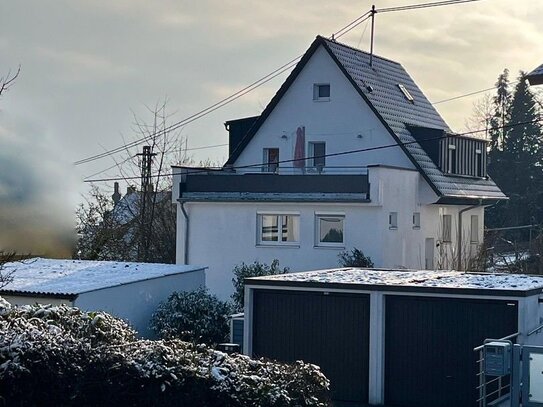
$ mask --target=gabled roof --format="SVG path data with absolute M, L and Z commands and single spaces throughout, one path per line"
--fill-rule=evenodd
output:
M 205 269 L 204 267 L 195 266 L 149 263 L 120 262 L 112 261 L 66 260 L 36 258 L 19 262 L 6 263 L 4 271 L 8 273 L 12 272 L 13 280 L 0 290 L 0 294 L 39 294 L 43 296 L 59 297 L 57 296 L 73 297 L 83 293 L 156 278 L 196 271 Z
M 439 129 L 451 134 L 451 130 L 403 67 L 399 63 L 373 55 L 373 66 L 369 65 L 370 54 L 322 37 L 318 36 L 260 116 L 233 152 L 226 164 L 232 166 L 248 144 L 317 49 L 322 45 L 355 89 L 373 111 L 439 197 L 439 202 L 460 203 L 480 199 L 487 201 L 507 199 L 492 180 L 446 175 L 440 170 L 408 130 L 407 125 Z M 402 85 L 414 97 L 414 103 L 408 100 L 398 85 Z

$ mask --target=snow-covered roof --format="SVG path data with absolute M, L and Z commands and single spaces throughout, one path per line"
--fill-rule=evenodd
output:
M 204 269 L 204 266 L 162 264 L 106 261 L 72 260 L 62 260 L 37 258 L 18 262 L 6 263 L 3 273 L 13 271 L 13 281 L 1 289 L 0 293 L 19 292 L 17 293 L 48 294 L 72 296 L 83 293 L 130 283 Z
M 330 285 L 362 286 L 366 289 L 378 289 L 382 290 L 391 289 L 398 291 L 398 289 L 419 289 L 423 291 L 430 289 L 477 290 L 490 290 L 498 292 L 525 292 L 535 290 L 543 291 L 543 277 L 518 274 L 506 274 L 474 273 L 454 271 L 408 270 L 343 268 L 341 269 L 321 270 L 252 278 L 248 279 L 247 283 L 261 285 L 307 285 L 311 286 Z

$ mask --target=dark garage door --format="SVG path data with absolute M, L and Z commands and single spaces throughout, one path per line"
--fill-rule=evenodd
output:
M 435 407 L 465 407 L 476 406 L 477 392 L 476 393 L 477 379 L 476 353 L 472 349 L 482 344 L 485 338 L 500 338 L 517 332 L 517 302 L 508 301 L 417 297 L 407 296 L 387 296 L 386 300 L 385 347 L 385 404 L 391 406 L 414 407 L 430 406 Z
M 337 401 L 358 402 L 368 402 L 368 357 L 369 335 L 369 296 L 331 293 L 264 290 L 255 290 L 253 300 L 253 354 L 287 362 L 301 360 L 318 365 L 331 382 L 332 398 Z

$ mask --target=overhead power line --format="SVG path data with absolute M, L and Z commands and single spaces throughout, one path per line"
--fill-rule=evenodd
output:
M 113 149 L 74 162 L 74 165 L 80 165 L 94 161 L 120 152 L 148 141 L 154 137 L 159 137 L 169 132 L 177 129 L 201 118 L 211 113 L 249 93 L 295 66 L 302 57 L 303 53 L 270 73 L 231 95 L 200 111 L 164 129 Z M 376 12 L 387 12 L 413 10 L 419 8 L 425 8 L 442 6 L 480 1 L 482 0 L 447 0 L 435 2 L 416 4 L 406 6 L 392 7 L 370 10 L 360 16 L 334 33 L 331 38 L 339 38 L 346 34 L 371 17 Z
M 238 99 L 248 93 L 254 90 L 295 66 L 298 61 L 302 58 L 303 53 L 270 73 L 231 95 L 200 111 L 159 131 L 118 147 L 74 162 L 74 165 L 80 165 L 100 159 L 125 150 L 128 148 L 134 147 L 155 137 L 159 137 L 169 132 L 177 129 L 203 117 L 208 114 Z M 336 38 L 341 37 L 365 21 L 369 18 L 369 12 L 367 12 L 332 35 Z
M 482 0 L 446 0 L 442 1 L 416 4 L 401 6 L 391 7 L 376 9 L 376 12 L 383 13 L 390 12 L 405 11 L 426 8 L 439 7 L 441 6 L 456 5 L 464 3 L 469 3 L 481 1 Z
M 530 121 L 500 126 L 497 126 L 485 129 L 477 130 L 461 133 L 449 134 L 426 139 L 422 141 L 415 140 L 407 142 L 396 143 L 366 148 L 349 150 L 340 152 L 294 159 L 289 159 L 277 161 L 275 164 L 283 164 L 317 158 L 333 157 L 365 152 L 380 150 L 397 147 L 405 146 L 418 143 L 419 144 L 430 141 L 434 141 L 456 136 L 465 136 L 489 131 L 516 127 L 530 124 L 543 122 L 543 118 Z M 141 177 L 117 177 L 113 178 L 107 178 L 84 180 L 88 183 L 138 179 Z M 232 170 L 263 167 L 264 163 L 256 163 L 247 165 L 228 167 Z M 183 175 L 202 173 L 202 170 L 195 170 L 193 171 L 184 172 Z M 206 170 L 220 170 L 224 167 L 210 167 Z M 156 177 L 161 176 L 161 174 L 155 174 L 150 177 Z

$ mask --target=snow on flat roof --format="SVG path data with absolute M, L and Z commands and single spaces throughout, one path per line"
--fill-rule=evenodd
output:
M 13 281 L 4 287 L 0 291 L 12 291 L 33 293 L 70 294 L 78 294 L 144 280 L 194 271 L 204 269 L 203 266 L 180 265 L 105 261 L 71 260 L 61 260 L 36 258 L 19 262 L 6 263 L 3 273 L 13 271 Z
M 525 291 L 543 288 L 543 277 L 536 277 L 528 275 L 514 274 L 498 274 L 470 273 L 455 271 L 405 270 L 364 269 L 354 268 L 336 269 L 312 271 L 254 278 L 249 280 L 264 281 L 278 281 L 290 282 L 368 285 L 444 288 L 473 289 L 483 289 Z

